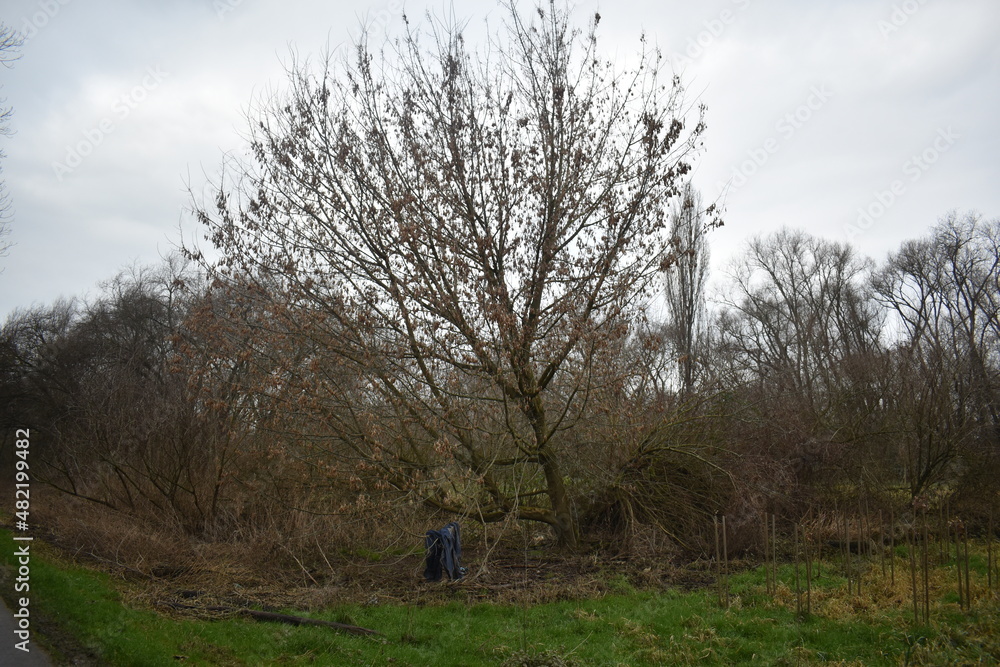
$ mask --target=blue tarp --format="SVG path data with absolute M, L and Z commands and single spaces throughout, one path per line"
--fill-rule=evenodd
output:
M 444 572 L 452 580 L 461 579 L 465 572 L 465 568 L 461 567 L 461 545 L 459 523 L 451 522 L 440 530 L 427 530 L 425 541 L 426 553 L 426 566 L 424 574 L 426 581 L 440 581 Z

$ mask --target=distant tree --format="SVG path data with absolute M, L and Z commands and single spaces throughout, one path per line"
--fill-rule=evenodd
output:
M 666 332 L 677 361 L 680 392 L 683 397 L 692 391 L 707 339 L 705 291 L 710 258 L 707 233 L 717 223 L 712 217 L 714 206 L 703 208 L 701 195 L 688 183 L 671 208 L 671 237 L 678 251 L 676 265 L 665 272 L 665 294 L 668 319 Z
M 231 426 L 240 413 L 212 388 L 198 385 L 203 358 L 179 353 L 187 322 L 204 289 L 199 276 L 175 256 L 160 266 L 131 268 L 104 284 L 100 296 L 87 303 L 67 302 L 15 312 L 0 330 L 0 397 L 4 398 L 1 416 L 11 427 L 32 429 L 33 478 L 68 495 L 196 534 L 209 532 L 228 499 L 235 465 L 250 477 L 241 461 L 260 459 L 259 454 L 239 447 L 244 430 Z
M 0 64 L 9 69 L 20 56 L 19 50 L 23 43 L 23 37 L 15 30 L 0 21 Z M 4 255 L 11 245 L 4 239 L 10 232 L 9 227 L 11 216 L 11 204 L 4 180 L 2 178 L 2 161 L 6 156 L 4 151 L 0 148 L 0 256 Z M 0 135 L 8 136 L 12 133 L 9 124 L 14 109 L 4 105 L 5 100 L 0 97 Z
M 816 238 L 803 232 L 786 230 L 750 240 L 743 255 L 734 262 L 730 280 L 721 298 L 720 341 L 733 380 L 758 385 L 766 392 L 800 404 L 814 424 L 824 422 L 830 409 L 840 400 L 845 362 L 879 351 L 883 317 L 872 300 L 868 277 L 874 266 L 870 260 L 858 256 L 851 246 Z
M 61 372 L 68 364 L 65 347 L 61 343 L 79 317 L 78 306 L 74 301 L 60 301 L 53 305 L 15 310 L 6 320 L 0 332 L 0 384 L 3 425 L 9 431 L 16 428 L 30 428 L 36 435 L 51 434 L 60 428 L 65 397 L 77 391 L 77 387 L 70 374 Z
M 551 3 L 538 7 L 530 23 L 509 4 L 504 33 L 495 37 L 486 52 L 470 53 L 459 26 L 434 24 L 429 29 L 430 44 L 411 25 L 401 39 L 374 55 L 362 37 L 353 64 L 292 65 L 290 94 L 265 106 L 251 126 L 254 165 L 232 164 L 211 205 L 197 209 L 223 259 L 214 268 L 218 280 L 259 286 L 253 293 L 273 295 L 260 335 L 269 330 L 276 344 L 293 337 L 307 351 L 279 384 L 287 395 L 294 380 L 316 416 L 354 456 L 359 470 L 438 508 L 491 522 L 511 517 L 548 523 L 564 546 L 578 544 L 572 485 L 581 473 L 580 443 L 572 433 L 596 387 L 607 384 L 599 359 L 625 339 L 662 271 L 676 259 L 669 239 L 670 203 L 679 193 L 703 124 L 687 129 L 679 80 L 661 81 L 661 55 L 644 45 L 631 71 L 619 74 L 597 49 L 597 14 L 584 34 L 571 27 L 568 14 Z
M 1000 446 L 1000 220 L 985 220 L 974 214 L 950 214 L 937 223 L 929 237 L 905 242 L 875 275 L 872 282 L 880 301 L 892 315 L 897 332 L 895 355 L 900 377 L 895 407 L 904 469 L 913 495 L 943 478 L 960 457 L 975 448 L 996 452 Z

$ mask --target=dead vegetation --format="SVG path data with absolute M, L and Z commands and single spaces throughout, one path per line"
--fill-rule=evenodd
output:
M 126 604 L 178 615 L 226 616 L 219 608 L 253 608 L 268 611 L 290 610 L 315 611 L 341 605 L 405 604 L 418 606 L 459 601 L 470 603 L 537 604 L 558 600 L 592 598 L 635 588 L 661 590 L 673 586 L 695 588 L 708 585 L 714 580 L 705 560 L 682 567 L 680 553 L 669 540 L 654 537 L 655 527 L 635 527 L 629 541 L 591 541 L 585 550 L 570 554 L 553 550 L 553 536 L 540 531 L 526 531 L 516 524 L 484 527 L 469 524 L 463 539 L 463 564 L 469 569 L 466 577 L 456 582 L 425 583 L 423 535 L 411 532 L 400 535 L 389 521 L 378 530 L 371 524 L 366 539 L 341 539 L 329 517 L 325 532 L 307 540 L 300 534 L 284 538 L 275 528 L 260 530 L 253 540 L 208 541 L 151 524 L 138 524 L 133 518 L 69 497 L 49 498 L 38 519 L 47 527 L 44 538 L 76 561 L 103 570 L 120 582 Z M 434 517 L 424 516 L 424 522 L 431 527 Z M 158 603 L 177 604 L 173 610 Z

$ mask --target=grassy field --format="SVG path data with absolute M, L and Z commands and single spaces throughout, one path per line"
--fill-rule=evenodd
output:
M 113 580 L 103 573 L 71 563 L 36 540 L 31 561 L 31 609 L 34 628 L 46 630 L 62 656 L 89 654 L 91 663 L 130 666 L 178 665 L 703 665 L 897 665 L 998 664 L 1000 660 L 1000 601 L 986 586 L 985 551 L 972 557 L 973 604 L 970 612 L 959 611 L 953 569 L 943 562 L 931 570 L 931 622 L 914 625 L 910 584 L 904 558 L 897 558 L 896 586 L 883 577 L 878 562 L 871 562 L 861 595 L 846 593 L 846 583 L 829 563 L 812 587 L 810 615 L 796 614 L 793 567 L 780 567 L 777 592 L 766 594 L 763 569 L 745 571 L 730 577 L 730 607 L 722 609 L 715 588 L 689 592 L 636 590 L 622 576 L 611 574 L 613 592 L 598 599 L 568 600 L 534 606 L 510 606 L 457 602 L 407 606 L 387 604 L 337 606 L 313 615 L 317 618 L 363 626 L 382 633 L 373 637 L 351 635 L 320 627 L 296 627 L 237 618 L 186 618 L 123 602 L 136 584 Z M 13 547 L 4 548 L 3 595 L 12 598 Z M 0 532 L 0 542 L 13 546 L 9 533 Z

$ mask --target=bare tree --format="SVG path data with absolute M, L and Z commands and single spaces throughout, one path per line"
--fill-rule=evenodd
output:
M 720 323 L 721 344 L 731 363 L 731 371 L 741 381 L 765 383 L 771 391 L 783 393 L 787 399 L 801 400 L 816 420 L 822 420 L 826 411 L 836 403 L 845 360 L 879 350 L 882 319 L 871 298 L 867 277 L 873 267 L 870 260 L 859 258 L 850 246 L 812 237 L 800 231 L 783 230 L 768 237 L 751 239 L 742 257 L 734 263 L 731 282 L 725 287 Z
M 980 216 L 951 214 L 942 219 L 927 238 L 905 242 L 872 279 L 879 299 L 893 316 L 897 332 L 895 353 L 901 376 L 897 406 L 904 467 L 913 495 L 942 478 L 961 455 L 977 443 L 995 451 L 1000 439 L 1000 267 L 1000 220 L 984 221 Z
M 233 483 L 232 466 L 257 454 L 238 451 L 240 430 L 228 428 L 227 417 L 238 416 L 239 405 L 228 411 L 216 409 L 208 391 L 193 385 L 201 359 L 191 356 L 182 359 L 175 351 L 199 287 L 200 278 L 175 256 L 159 267 L 135 267 L 107 282 L 99 298 L 83 305 L 63 301 L 51 307 L 15 312 L 0 330 L 0 390 L 4 397 L 3 421 L 31 428 L 36 463 L 32 477 L 62 492 L 130 514 L 176 524 L 193 533 L 204 534 L 219 517 Z
M 668 234 L 669 206 L 689 168 L 686 161 L 704 127 L 700 117 L 688 131 L 679 80 L 661 81 L 661 55 L 644 44 L 633 69 L 619 74 L 597 47 L 598 14 L 582 34 L 554 2 L 537 8 L 530 22 L 510 5 L 504 28 L 483 51 L 469 52 L 459 25 L 432 23 L 424 34 L 411 27 L 394 45 L 374 54 L 362 37 L 353 62 L 292 65 L 289 95 L 264 105 L 250 128 L 254 165 L 231 164 L 212 205 L 196 207 L 223 259 L 214 269 L 219 280 L 256 281 L 273 299 L 271 321 L 316 352 L 299 363 L 297 376 L 320 418 L 355 455 L 358 467 L 436 507 L 489 521 L 511 516 L 550 524 L 562 545 L 575 546 L 579 537 L 572 507 L 577 443 L 571 433 L 596 385 L 601 354 L 624 339 L 663 270 L 674 260 Z M 325 378 L 323 366 L 352 367 L 355 373 Z M 365 383 L 337 380 L 361 375 Z
M 692 391 L 706 341 L 706 315 L 705 292 L 710 257 L 707 238 L 708 231 L 718 223 L 712 217 L 714 205 L 704 210 L 701 195 L 688 183 L 671 209 L 671 236 L 678 250 L 677 264 L 664 274 L 666 303 L 668 315 L 667 335 L 672 344 L 674 356 L 677 361 L 680 392 L 683 397 Z
M 78 318 L 78 305 L 71 301 L 60 301 L 49 307 L 36 306 L 30 309 L 18 309 L 9 315 L 0 332 L 0 361 L 2 368 L 4 425 L 9 429 L 27 427 L 39 434 L 58 429 L 60 425 L 56 407 L 62 397 L 77 390 L 75 383 L 64 374 L 58 372 L 55 367 L 63 364 L 61 357 L 65 352 L 58 343 L 67 333 Z

